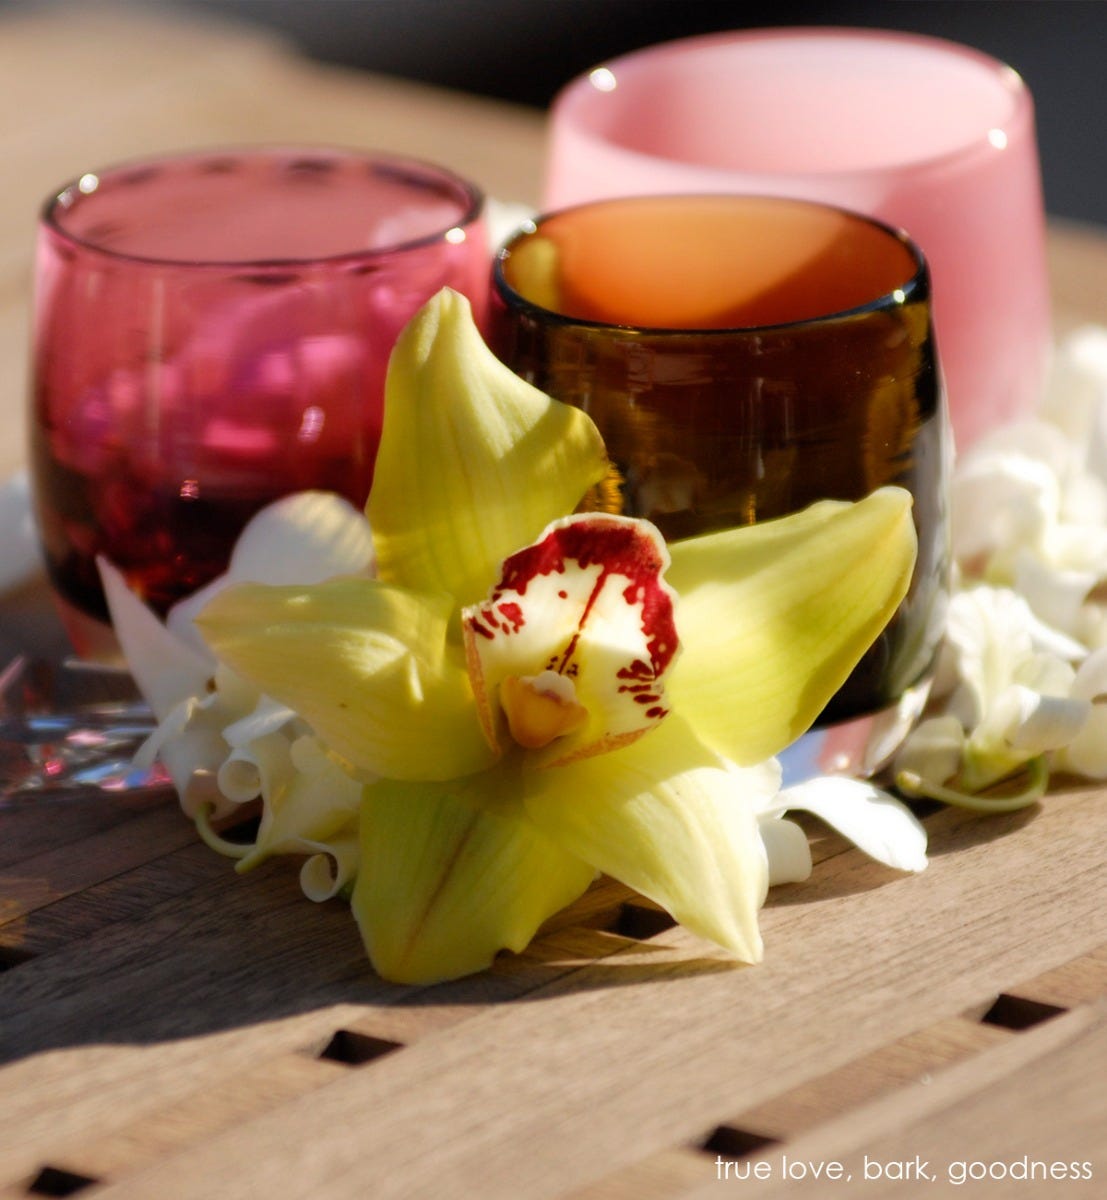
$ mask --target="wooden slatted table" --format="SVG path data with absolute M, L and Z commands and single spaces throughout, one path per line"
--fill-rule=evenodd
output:
M 824 834 L 812 882 L 775 891 L 764 917 L 767 963 L 739 969 L 626 892 L 605 882 L 549 926 L 529 950 L 468 981 L 419 990 L 383 984 L 371 974 L 344 906 L 303 901 L 288 862 L 270 863 L 243 880 L 201 845 L 171 798 L 28 805 L 0 813 L 0 1200 L 31 1196 L 246 1200 L 255 1197 L 685 1200 L 729 1193 L 748 1197 L 1105 1196 L 1107 1180 L 1107 794 L 1075 786 L 1020 814 L 987 820 L 943 809 L 927 816 L 933 863 L 921 877 L 898 877 Z M 48 189 L 87 167 L 168 146 L 307 140 L 399 149 L 448 163 L 505 199 L 535 200 L 542 153 L 541 118 L 520 109 L 305 64 L 267 36 L 84 8 L 0 20 L 0 149 L 8 171 L 0 202 L 0 407 L 7 430 L 20 430 L 33 213 Z M 1058 325 L 1107 319 L 1107 243 L 1094 232 L 1056 227 L 1050 236 Z M 59 647 L 40 582 L 0 600 L 0 649 Z M 0 477 L 22 463 L 21 434 L 0 443 Z M 1023 1181 L 1041 1165 L 1063 1164 L 1064 1179 Z

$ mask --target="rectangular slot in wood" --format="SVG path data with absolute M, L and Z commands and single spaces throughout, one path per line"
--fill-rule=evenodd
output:
M 1015 1031 L 1023 1031 L 1066 1012 L 1065 1008 L 1002 992 L 980 1019 L 982 1023 L 997 1026 Z
M 27 1194 L 33 1196 L 58 1197 L 68 1197 L 102 1181 L 97 1179 L 79 1174 L 65 1169 L 48 1165 L 43 1167 L 27 1187 Z
M 362 1066 L 403 1047 L 401 1043 L 348 1030 L 337 1030 L 317 1057 L 352 1066 Z
M 763 1149 L 779 1143 L 777 1139 L 752 1131 L 727 1125 L 719 1125 L 698 1147 L 705 1153 L 720 1156 L 731 1161 L 741 1160 L 749 1157 Z
M 31 951 L 19 946 L 8 946 L 0 945 L 0 972 L 14 968 L 32 959 L 35 955 Z

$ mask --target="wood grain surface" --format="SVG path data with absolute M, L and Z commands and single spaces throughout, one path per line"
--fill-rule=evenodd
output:
M 0 1198 L 70 1195 L 136 1200 L 477 1197 L 481 1200 L 664 1200 L 721 1195 L 910 1198 L 925 1196 L 1101 1197 L 1107 1187 L 1107 804 L 1102 790 L 1071 788 L 1018 815 L 987 819 L 943 809 L 926 815 L 933 861 L 922 876 L 900 877 L 815 827 L 817 868 L 808 885 L 774 890 L 764 917 L 767 963 L 741 969 L 623 889 L 605 881 L 547 928 L 529 950 L 468 981 L 422 989 L 389 986 L 372 976 L 346 908 L 304 901 L 291 863 L 273 862 L 242 878 L 200 844 L 171 797 L 0 809 Z M 448 163 L 504 198 L 535 201 L 542 153 L 542 119 L 528 111 L 307 64 L 256 31 L 171 22 L 163 15 L 80 6 L 65 13 L 17 13 L 0 19 L 0 145 L 9 174 L 0 196 L 0 401 L 8 430 L 20 430 L 34 211 L 50 189 L 87 167 L 170 146 L 304 140 L 396 149 Z M 1094 231 L 1055 226 L 1049 243 L 1059 326 L 1107 318 L 1107 242 Z M 5 635 L 19 641 L 41 591 L 0 602 Z M 1010 1174 L 1059 1164 L 1094 1177 L 1023 1182 Z M 23 462 L 19 437 L 0 441 L 0 477 Z M 957 1172 L 979 1162 L 990 1177 L 958 1184 Z

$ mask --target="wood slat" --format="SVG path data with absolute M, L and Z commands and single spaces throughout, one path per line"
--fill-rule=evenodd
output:
M 1096 1197 L 1102 1194 L 1107 1155 L 1102 1136 L 1107 1116 L 1107 1089 L 1103 1088 L 1102 1067 L 1107 1051 L 1107 1005 L 1100 1003 L 1080 1008 L 975 1060 L 961 1064 L 900 1095 L 894 1103 L 883 1102 L 854 1111 L 786 1148 L 792 1163 L 842 1163 L 856 1189 L 880 1200 L 931 1196 L 962 1187 L 970 1194 L 997 1197 L 1034 1195 Z M 785 1177 L 780 1152 L 760 1156 L 772 1168 L 772 1178 L 743 1182 L 744 1193 L 762 1200 L 778 1197 L 826 1195 L 826 1182 Z M 1010 1177 L 1010 1167 L 1025 1160 L 1065 1164 L 1067 1179 L 1030 1182 Z M 1003 1176 L 970 1183 L 958 1179 L 969 1163 L 981 1163 L 986 1174 L 994 1162 Z M 714 1164 L 711 1179 L 683 1193 L 682 1200 L 704 1200 L 719 1193 Z M 926 1163 L 925 1176 L 912 1176 L 894 1164 L 916 1164 L 919 1159 Z M 865 1179 L 865 1160 L 883 1167 L 881 1175 L 873 1168 Z M 1073 1163 L 1082 1165 L 1074 1178 Z
M 664 1146 L 690 1144 L 720 1121 L 948 1016 L 952 1018 L 1020 981 L 1107 942 L 1099 843 L 1107 829 L 1107 814 L 1093 793 L 1072 793 L 1019 820 L 981 821 L 946 812 L 933 820 L 935 859 L 923 877 L 898 879 L 849 852 L 825 863 L 803 902 L 775 904 L 765 915 L 769 960 L 754 970 L 735 970 L 678 929 L 659 936 L 654 943 L 672 946 L 675 958 L 622 953 L 574 972 L 512 1004 L 483 1008 L 458 1027 L 433 1031 L 400 1051 L 211 1140 L 109 1185 L 106 1196 L 199 1196 L 217 1186 L 228 1200 L 279 1188 L 282 1195 L 431 1196 L 447 1176 L 459 1195 L 551 1197 L 596 1181 Z M 281 1148 L 294 1137 L 301 1148 L 294 1181 L 283 1170 Z M 1067 884 L 1063 897 L 1045 886 L 1057 861 L 1064 861 Z M 248 1178 L 227 1178 L 233 1162 L 244 1158 L 254 1164 Z M 260 962 L 252 973 L 265 975 L 276 964 Z

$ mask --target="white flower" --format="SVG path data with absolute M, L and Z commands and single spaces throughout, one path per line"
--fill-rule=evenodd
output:
M 1100 648 L 1090 654 L 1078 668 L 1072 684 L 1071 695 L 1087 703 L 1090 707 L 1089 715 L 1077 734 L 1054 754 L 1054 762 L 1057 769 L 1090 778 L 1107 779 L 1107 648 Z
M 969 577 L 1013 588 L 1043 621 L 1090 647 L 1103 643 L 1107 624 L 1095 590 L 1107 580 L 1107 331 L 1089 328 L 1077 332 L 1059 348 L 1051 384 L 1037 418 L 1001 427 L 976 444 L 959 463 L 952 482 L 953 555 Z
M 924 827 L 901 802 L 869 782 L 841 776 L 819 777 L 781 789 L 781 769 L 775 759 L 745 770 L 748 792 L 755 797 L 755 807 L 768 863 L 770 886 L 807 880 L 813 867 L 808 837 L 801 827 L 784 816 L 788 812 L 806 811 L 822 820 L 875 860 L 900 871 L 921 872 L 927 865 L 927 836 Z M 761 783 L 752 783 L 759 774 Z
M 897 782 L 909 793 L 957 802 L 1038 762 L 1041 769 L 1033 772 L 1032 791 L 1019 795 L 1021 804 L 1036 799 L 1046 777 L 1044 756 L 1068 745 L 1084 729 L 1093 705 L 1074 685 L 1078 674 L 1072 664 L 1086 655 L 1083 646 L 1037 620 L 1024 599 L 1010 590 L 979 585 L 959 592 L 951 598 L 944 651 L 947 661 L 943 674 L 957 683 L 943 699 L 943 714 L 924 720 L 908 738 L 896 759 Z
M 1057 349 L 1050 383 L 1036 418 L 999 428 L 976 444 L 958 465 L 953 478 L 951 502 L 956 583 L 931 715 L 915 730 L 896 758 L 897 782 L 901 790 L 992 811 L 1028 804 L 1044 793 L 1051 769 L 1107 779 L 1107 433 L 1107 330 L 1088 326 L 1069 336 Z M 983 799 L 977 794 L 1003 782 L 1007 795 Z
M 137 756 L 144 763 L 160 758 L 174 782 L 184 811 L 195 820 L 206 841 L 240 860 L 238 869 L 247 869 L 275 852 L 307 854 L 300 880 L 307 896 L 324 900 L 350 882 L 357 861 L 356 820 L 362 785 L 320 749 L 308 726 L 286 707 L 266 697 L 212 657 L 192 625 L 192 618 L 217 592 L 234 583 L 316 582 L 341 574 L 368 574 L 372 567 L 372 544 L 367 521 L 347 501 L 330 493 L 304 492 L 282 499 L 257 514 L 241 533 L 226 573 L 172 609 L 163 625 L 128 587 L 121 573 L 104 559 L 99 564 L 114 628 L 137 685 L 160 723 Z M 255 801 L 261 802 L 261 822 L 253 845 L 227 844 L 213 832 L 209 823 Z

